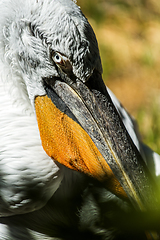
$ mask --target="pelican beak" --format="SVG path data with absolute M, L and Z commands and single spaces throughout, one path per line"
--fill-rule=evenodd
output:
M 107 91 L 100 74 L 95 71 L 89 80 L 85 83 L 76 78 L 72 79 L 67 78 L 63 80 L 59 78 L 45 80 L 45 87 L 47 95 L 35 97 L 35 107 L 40 134 L 43 147 L 47 154 L 56 161 L 70 168 L 84 173 L 103 182 L 108 190 L 120 197 L 128 199 L 139 209 L 144 210 L 152 208 L 156 209 L 156 198 L 152 182 L 148 171 L 144 162 L 124 126 Z

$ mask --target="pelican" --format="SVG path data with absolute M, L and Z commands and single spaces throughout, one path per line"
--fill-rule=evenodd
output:
M 68 0 L 0 0 L 0 157 L 0 240 L 25 240 L 96 239 L 158 239 L 158 235 L 142 223 L 130 225 L 125 225 L 131 220 L 131 216 L 140 216 L 144 220 L 143 215 L 148 211 L 157 211 L 158 202 L 156 180 L 160 174 L 160 157 L 140 142 L 134 121 L 121 105 L 116 98 L 104 84 L 102 78 L 102 70 L 97 41 L 91 26 L 74 1 Z

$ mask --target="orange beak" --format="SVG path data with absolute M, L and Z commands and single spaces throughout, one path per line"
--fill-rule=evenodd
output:
M 41 97 L 36 97 L 35 102 L 35 106 L 37 117 L 38 124 L 43 147 L 47 154 L 56 161 L 62 164 L 71 169 L 82 172 L 92 177 L 104 182 L 105 181 L 109 190 L 115 194 L 125 199 L 127 196 L 125 192 L 113 173 L 109 166 L 90 137 L 86 132 L 79 124 L 62 112 L 56 107 L 48 96 L 43 96 Z
M 39 129 L 43 147 L 47 154 L 56 161 L 74 170 L 82 172 L 104 183 L 107 189 L 116 195 L 122 198 L 128 198 L 137 209 L 145 210 L 148 209 L 156 209 L 157 204 L 157 200 L 153 186 L 154 186 L 146 166 L 137 149 L 130 138 L 115 108 L 105 87 L 101 76 L 95 75 L 99 78 L 96 86 L 93 76 L 86 84 L 82 83 L 79 79 L 72 80 L 66 77 L 65 82 L 61 79 L 49 79 L 45 86 L 46 96 L 37 96 L 35 99 L 35 107 Z

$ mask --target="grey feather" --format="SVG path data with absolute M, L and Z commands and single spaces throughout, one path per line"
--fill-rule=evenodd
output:
M 51 61 L 51 53 L 55 50 L 65 55 L 71 63 L 73 74 L 85 83 L 95 69 L 101 73 L 102 69 L 97 42 L 93 30 L 77 5 L 70 0 L 0 0 L 0 217 L 0 240 L 52 240 L 71 239 L 104 239 L 108 240 L 125 238 L 126 229 L 123 225 L 123 233 L 114 221 L 122 213 L 127 213 L 126 219 L 132 212 L 132 206 L 105 189 L 102 185 L 84 175 L 55 164 L 53 160 L 47 156 L 42 147 L 35 116 L 34 100 L 37 95 L 41 96 L 46 94 L 43 84 L 43 78 L 54 76 L 58 77 L 57 67 Z M 153 165 L 151 171 L 156 180 L 160 173 L 160 157 L 141 143 L 134 121 L 111 92 L 110 93 L 113 101 L 129 133 L 138 149 L 145 158 L 148 166 Z M 138 239 L 137 232 L 131 237 Z M 143 239 L 144 235 L 139 234 L 139 239 Z M 111 206 L 113 211 L 110 211 Z

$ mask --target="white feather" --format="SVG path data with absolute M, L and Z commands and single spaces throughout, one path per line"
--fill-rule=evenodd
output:
M 1 12 L 0 17 L 0 217 L 5 216 L 0 225 L 0 239 L 5 240 L 31 239 L 36 240 L 44 239 L 48 240 L 55 239 L 41 233 L 41 228 L 36 231 L 28 230 L 27 223 L 22 227 L 16 222 L 17 218 L 16 214 L 24 214 L 20 219 L 28 221 L 33 219 L 36 227 L 39 220 L 38 216 L 44 216 L 46 208 L 52 225 L 58 219 L 62 225 L 66 222 L 65 213 L 61 212 L 61 205 L 57 211 L 52 205 L 52 201 L 57 193 L 61 195 L 61 200 L 68 201 L 75 199 L 77 192 L 81 187 L 82 180 L 79 176 L 75 177 L 74 173 L 68 170 L 60 171 L 54 161 L 47 156 L 42 147 L 34 110 L 34 100 L 37 95 L 41 96 L 45 94 L 41 78 L 57 74 L 56 70 L 49 61 L 49 48 L 59 51 L 67 56 L 72 63 L 74 73 L 85 82 L 95 68 L 101 71 L 101 67 L 97 45 L 93 32 L 89 26 L 87 21 L 73 1 L 67 0 L 0 0 L 0 8 Z M 147 148 L 140 142 L 137 130 L 135 127 L 134 121 L 121 105 L 114 95 L 110 92 L 113 101 L 130 135 L 138 149 L 145 157 L 149 167 L 151 161 L 154 166 L 151 171 L 155 178 L 160 175 L 160 160 L 159 156 Z M 36 25 L 35 37 L 34 37 L 28 24 Z M 148 151 L 153 158 L 148 158 Z M 79 191 L 77 196 L 81 198 Z M 43 36 L 43 41 L 41 38 L 41 33 Z M 47 223 L 42 221 L 42 225 Z M 72 209 L 69 209 L 73 215 Z M 14 214 L 13 218 L 9 216 Z
M 3 87 L 3 83 L 0 78 L 0 111 L 1 115 L 0 120 L 0 138 L 1 136 L 0 145 L 0 196 L 1 200 L 0 205 L 0 215 L 7 215 L 32 211 L 41 207 L 46 203 L 57 189 L 62 179 L 62 177 L 56 164 L 47 156 L 42 147 L 37 124 L 34 112 L 25 112 L 22 106 L 17 106 L 17 105 L 7 91 L 7 83 L 5 86 L 5 91 Z

